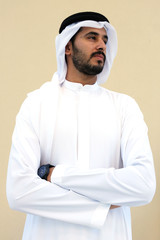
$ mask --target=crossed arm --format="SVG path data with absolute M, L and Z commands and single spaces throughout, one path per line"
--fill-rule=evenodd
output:
M 75 167 L 71 167 L 58 165 L 50 171 L 47 182 L 38 177 L 37 170 L 40 166 L 41 150 L 38 138 L 29 120 L 25 110 L 24 114 L 22 110 L 17 118 L 17 121 L 13 136 L 13 141 L 10 156 L 7 181 L 7 197 L 11 208 L 43 217 L 80 224 L 99 227 L 103 225 L 109 208 L 114 208 L 118 206 L 136 206 L 146 204 L 152 200 L 155 190 L 155 177 L 152 157 L 145 127 L 141 119 L 137 122 L 133 120 L 134 126 L 127 121 L 121 142 L 121 155 L 124 162 L 124 167 L 120 169 L 109 168 L 109 169 L 102 168 L 98 169 L 81 170 Z M 81 217 L 77 218 L 78 213 Z M 135 115 L 137 120 L 137 113 Z
M 51 167 L 49 170 L 49 173 L 47 177 L 47 181 L 51 182 L 51 177 L 55 167 Z M 121 206 L 112 205 L 111 204 L 110 209 L 114 209 L 119 207 Z

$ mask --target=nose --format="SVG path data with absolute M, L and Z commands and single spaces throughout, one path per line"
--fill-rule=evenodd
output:
M 99 39 L 97 43 L 97 47 L 96 45 L 97 50 L 105 51 L 106 49 L 106 44 L 103 39 Z

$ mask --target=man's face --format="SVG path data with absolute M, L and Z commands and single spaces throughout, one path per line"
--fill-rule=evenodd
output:
M 83 73 L 87 75 L 96 75 L 100 73 L 103 69 L 106 57 L 106 44 L 108 39 L 105 28 L 100 29 L 87 27 L 83 27 L 78 33 L 75 38 L 74 42 L 72 42 L 72 53 L 71 55 L 73 63 L 75 67 L 78 71 Z

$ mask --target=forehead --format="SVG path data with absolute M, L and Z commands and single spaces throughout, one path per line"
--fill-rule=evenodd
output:
M 90 33 L 94 32 L 100 35 L 105 36 L 107 35 L 106 29 L 104 28 L 100 28 L 86 27 L 82 27 L 77 35 L 87 35 L 85 34 L 92 32 Z

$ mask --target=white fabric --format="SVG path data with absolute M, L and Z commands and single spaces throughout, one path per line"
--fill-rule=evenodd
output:
M 67 67 L 65 60 L 65 47 L 69 41 L 81 27 L 105 28 L 108 36 L 108 39 L 106 51 L 106 59 L 105 64 L 103 70 L 100 74 L 97 75 L 97 80 L 98 84 L 104 83 L 107 79 L 109 75 L 113 61 L 116 55 L 117 51 L 117 37 L 116 32 L 114 28 L 110 23 L 106 22 L 85 21 L 81 21 L 83 22 L 74 23 L 68 26 L 63 30 L 61 34 L 59 34 L 56 38 L 56 47 L 57 67 L 57 72 L 60 83 L 62 83 L 66 77 Z
M 147 135 L 147 128 L 144 122 L 143 117 L 137 105 L 133 99 L 125 95 L 109 91 L 96 85 L 83 85 L 65 81 L 63 85 L 58 84 L 57 74 L 53 82 L 47 83 L 38 90 L 30 94 L 23 104 L 17 117 L 9 163 L 7 183 L 7 196 L 10 206 L 14 209 L 26 212 L 27 216 L 23 240 L 68 240 L 72 239 L 81 240 L 131 240 L 130 206 L 137 206 L 145 204 L 151 201 L 155 191 L 155 178 L 152 155 Z M 37 175 L 38 166 L 49 163 L 56 166 L 52 175 L 52 183 L 40 179 Z M 111 204 L 119 205 L 122 207 L 112 210 L 108 210 Z M 85 148 L 86 157 L 82 152 Z

